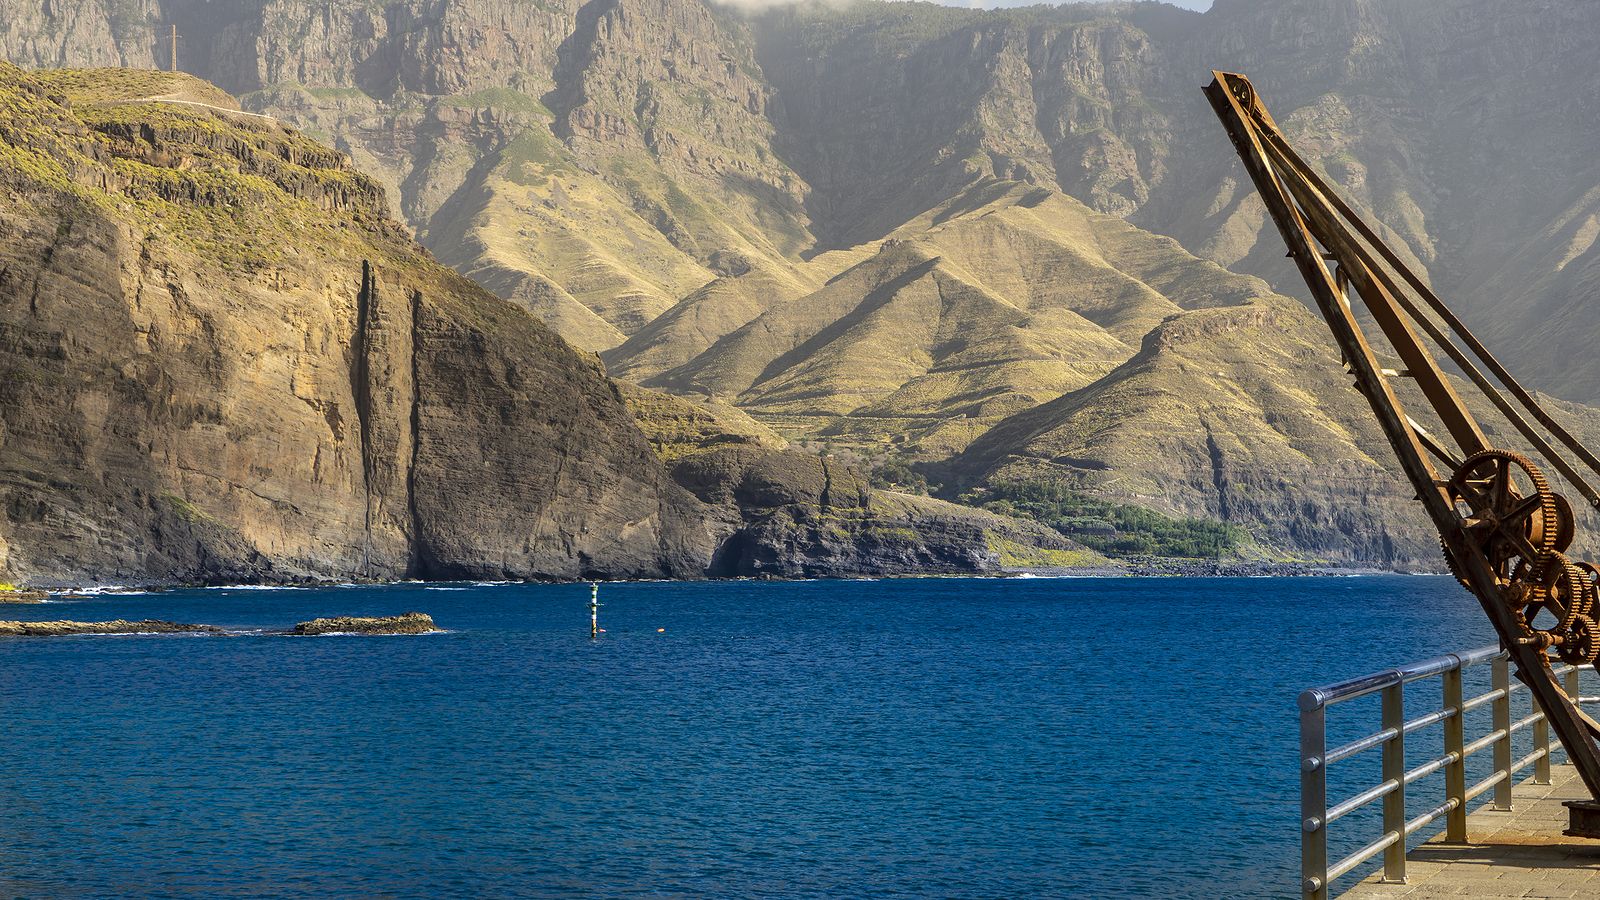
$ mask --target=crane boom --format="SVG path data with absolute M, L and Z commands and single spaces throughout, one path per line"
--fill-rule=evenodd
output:
M 1537 455 L 1551 466 L 1592 506 L 1600 509 L 1600 496 L 1589 480 L 1600 475 L 1600 460 L 1542 407 L 1360 215 L 1292 148 L 1244 75 L 1213 71 L 1214 80 L 1204 90 L 1253 181 L 1332 334 L 1360 392 L 1366 396 L 1404 472 L 1439 533 L 1446 561 L 1460 582 L 1477 597 L 1523 680 L 1545 713 L 1592 797 L 1600 798 L 1600 729 L 1554 681 L 1552 660 L 1592 666 L 1600 655 L 1596 566 L 1566 557 L 1577 527 L 1571 504 L 1550 486 L 1538 464 L 1517 450 L 1493 446 L 1427 342 L 1449 357 L 1475 389 L 1506 417 Z M 1433 435 L 1408 413 L 1393 385 L 1398 377 L 1410 377 L 1445 433 Z M 1571 803 L 1574 832 L 1600 838 L 1600 803 L 1586 801 Z M 1383 368 L 1365 322 L 1354 313 L 1352 297 L 1361 300 L 1376 331 L 1404 369 Z

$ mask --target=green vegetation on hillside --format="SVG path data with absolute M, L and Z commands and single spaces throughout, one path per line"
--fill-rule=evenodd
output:
M 872 487 L 923 495 L 928 493 L 928 479 L 903 459 L 889 459 L 877 465 L 870 473 L 869 481 Z
M 994 512 L 1031 518 L 1050 526 L 1086 546 L 1114 556 L 1155 556 L 1189 558 L 1218 558 L 1234 555 L 1250 539 L 1246 530 L 1238 526 L 1201 519 L 1170 517 L 1146 508 L 1106 501 L 1052 483 L 1037 481 L 1001 481 L 960 496 L 961 502 L 977 505 Z
M 133 68 L 102 67 L 81 69 L 45 69 L 29 72 L 32 79 L 67 98 L 73 104 L 111 103 L 146 98 L 163 97 L 236 109 L 238 104 L 229 94 L 202 80 L 185 73 Z

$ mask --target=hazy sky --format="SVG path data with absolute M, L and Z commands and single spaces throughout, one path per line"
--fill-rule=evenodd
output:
M 1042 0 L 934 0 L 945 5 L 981 8 L 1014 7 L 1038 5 Z M 1163 0 L 1179 7 L 1204 11 L 1212 5 L 1212 0 Z

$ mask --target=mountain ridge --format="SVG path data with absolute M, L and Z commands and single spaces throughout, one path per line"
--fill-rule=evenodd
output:
M 797 452 L 734 411 L 701 410 L 681 400 L 661 416 L 636 415 L 644 389 L 620 390 L 593 355 L 575 349 L 536 318 L 430 258 L 390 216 L 382 186 L 354 169 L 347 157 L 274 120 L 213 103 L 147 99 L 148 94 L 219 97 L 186 75 L 126 69 L 26 72 L 0 62 L 0 356 L 0 446 L 0 573 L 33 585 L 289 582 L 361 579 L 546 579 L 997 571 L 1005 562 L 993 545 L 1096 558 L 1041 525 L 872 489 L 851 467 Z
M 1541 388 L 1578 401 L 1600 395 L 1600 370 L 1582 362 L 1584 334 L 1595 325 L 1593 189 L 1600 172 L 1581 162 L 1600 134 L 1586 64 L 1600 21 L 1578 0 L 1519 10 L 1485 0 L 1221 0 L 1203 15 L 1152 2 L 988 11 L 863 1 L 849 6 L 797 5 L 744 14 L 697 0 L 338 0 L 309 19 L 295 0 L 244 4 L 63 0 L 48 13 L 1 0 L 0 54 L 27 63 L 163 62 L 157 25 L 180 16 L 191 36 L 179 62 L 242 94 L 242 103 L 335 140 L 396 197 L 396 209 L 439 258 L 599 353 L 612 374 L 695 398 L 734 404 L 806 451 L 835 452 L 868 469 L 922 468 L 945 493 L 1010 476 L 968 450 L 1012 418 L 1041 415 L 1106 378 L 1102 394 L 1131 389 L 1125 368 L 1154 335 L 1206 320 L 1205 309 L 1271 305 L 1287 324 L 1277 332 L 1259 330 L 1253 364 L 1227 333 L 1208 335 L 1227 386 L 1197 383 L 1164 403 L 1248 400 L 1212 442 L 1196 430 L 1188 438 L 1219 456 L 1263 502 L 1222 504 L 1200 490 L 1220 468 L 1212 453 L 1168 453 L 1171 482 L 1184 490 L 1123 493 L 1084 482 L 1104 500 L 1215 519 L 1250 530 L 1274 554 L 1329 555 L 1346 563 L 1429 567 L 1427 526 L 1361 486 L 1340 480 L 1340 461 L 1385 458 L 1363 426 L 1361 399 L 1322 371 L 1279 366 L 1312 343 L 1315 317 L 1276 301 L 1302 292 L 1279 241 L 1197 89 L 1213 67 L 1249 72 L 1296 144 L 1503 354 Z M 1307 411 L 1348 423 L 1329 459 L 1308 469 L 1255 451 L 1281 445 L 1274 421 L 1302 421 Z M 1162 443 L 1164 416 L 1130 407 L 1122 444 Z M 1124 469 L 1138 481 L 1148 461 L 1138 454 L 1055 453 Z M 1185 351 L 1168 347 L 1159 361 L 1177 363 Z

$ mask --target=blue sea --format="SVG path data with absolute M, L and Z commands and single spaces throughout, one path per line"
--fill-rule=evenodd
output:
M 1292 897 L 1298 881 L 1297 692 L 1310 686 L 1493 641 L 1478 605 L 1449 578 L 1376 576 L 1335 578 L 906 579 L 870 581 L 602 584 L 601 637 L 589 639 L 586 585 L 404 585 L 290 589 L 197 589 L 0 608 L 2 618 L 162 618 L 237 628 L 241 635 L 0 638 L 0 896 L 384 897 Z M 250 633 L 324 615 L 373 615 L 428 611 L 447 633 L 416 637 L 289 637 Z M 1336 824 L 1345 851 L 1376 836 L 1369 816 Z M 1349 712 L 1349 736 L 1376 729 L 1376 706 Z M 1349 794 L 1373 771 L 1339 773 Z

